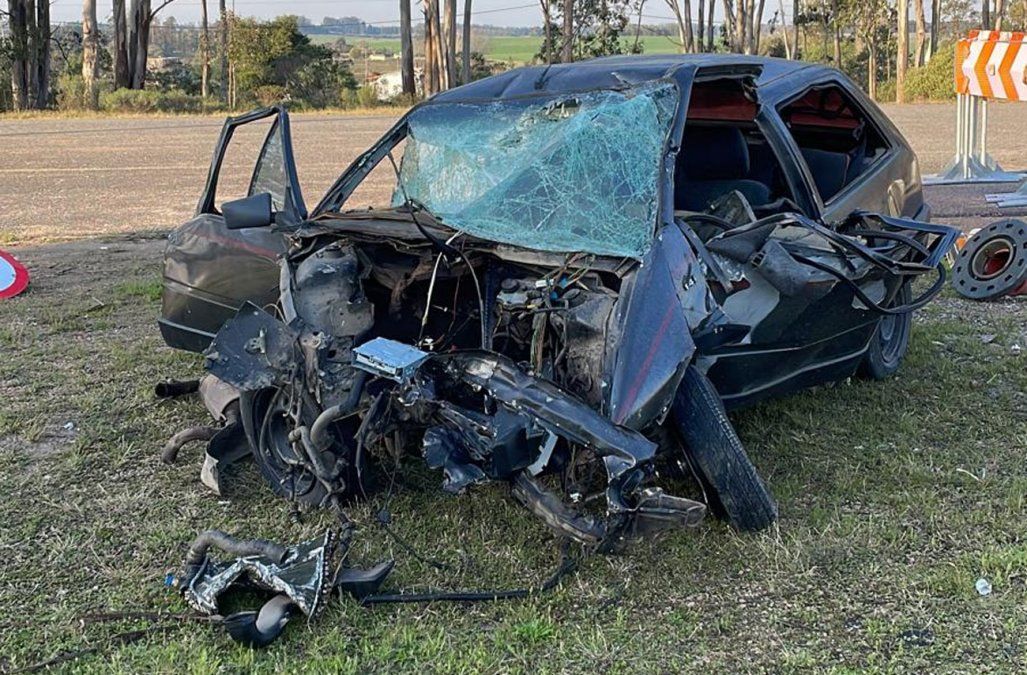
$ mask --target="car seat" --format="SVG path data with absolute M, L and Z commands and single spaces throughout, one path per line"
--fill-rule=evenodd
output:
M 735 127 L 687 126 L 679 155 L 675 177 L 675 208 L 679 210 L 704 211 L 718 198 L 734 190 L 739 191 L 754 207 L 770 202 L 770 190 L 768 186 L 750 178 L 750 159 L 748 146 L 741 130 Z
M 847 184 L 850 159 L 849 155 L 842 153 L 810 148 L 800 148 L 815 183 L 823 201 L 827 201 L 840 191 Z

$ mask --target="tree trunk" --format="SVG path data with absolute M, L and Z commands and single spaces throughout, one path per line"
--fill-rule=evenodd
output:
M 471 81 L 471 34 L 472 12 L 472 0 L 464 0 L 464 10 L 462 32 L 462 82 L 466 84 Z
M 423 81 L 424 93 L 426 97 L 438 92 L 438 86 L 436 82 L 436 70 L 433 33 L 433 23 L 431 19 L 432 7 L 432 0 L 424 0 L 422 8 L 424 19 L 423 23 L 424 29 L 424 45 L 423 49 L 424 55 Z
M 896 103 L 905 103 L 905 80 L 908 67 L 909 46 L 908 15 L 908 0 L 897 0 L 897 7 L 898 14 L 897 37 L 896 72 Z
M 456 0 L 445 0 L 445 7 L 444 11 L 445 19 L 445 44 L 447 68 L 447 88 L 452 87 L 456 81 Z
M 544 52 L 542 55 L 545 60 L 546 64 L 553 64 L 553 41 L 551 15 L 551 9 L 550 0 L 539 0 L 544 22 L 543 28 L 544 32 Z
M 927 34 L 924 0 L 914 0 L 915 34 L 914 59 L 914 65 L 917 67 L 923 67 L 926 62 Z
M 941 7 L 941 0 L 932 0 L 932 17 L 930 29 L 930 36 L 929 57 L 933 57 L 937 51 L 939 35 L 939 26 L 941 19 L 942 12 Z
M 201 0 L 201 23 L 200 46 L 201 70 L 201 95 L 203 99 L 209 98 L 209 84 L 210 66 L 209 43 L 209 23 L 207 7 L 207 0 Z
M 151 0 L 131 0 L 129 21 L 128 58 L 130 76 L 129 89 L 143 89 L 145 84 L 151 17 Z
M 724 37 L 729 51 L 734 51 L 736 42 L 735 37 L 735 12 L 733 0 L 722 0 L 722 4 L 724 13 L 723 25 Z
M 981 7 L 981 27 L 985 29 L 989 29 L 991 25 L 990 8 L 990 0 L 982 0 Z
M 735 8 L 734 45 L 733 51 L 737 53 L 743 53 L 747 44 L 747 32 L 746 27 L 747 23 L 746 14 L 746 0 L 738 0 L 737 5 Z
M 867 92 L 872 100 L 876 100 L 877 96 L 877 53 L 876 46 L 872 43 L 868 45 L 868 88 Z
M 219 20 L 220 74 L 221 78 L 220 85 L 220 99 L 223 104 L 228 105 L 229 65 L 228 60 L 229 34 L 228 15 L 226 5 L 226 0 L 219 0 Z
M 832 0 L 831 5 L 832 16 L 831 19 L 833 31 L 833 66 L 840 69 L 842 67 L 841 44 L 841 23 L 842 19 L 840 15 L 839 0 Z
M 691 17 L 691 0 L 682 0 L 682 8 L 684 28 L 684 36 L 687 53 L 693 53 L 698 51 L 695 47 L 695 41 Z
M 793 7 L 792 24 L 793 32 L 792 37 L 793 41 L 791 50 L 792 58 L 797 59 L 799 58 L 799 31 L 798 18 L 800 11 L 800 0 L 793 0 Z
M 680 49 L 681 53 L 689 53 L 693 50 L 689 33 L 690 32 L 686 27 L 686 21 L 682 14 L 681 9 L 676 0 L 666 0 L 667 4 L 671 9 L 674 15 L 675 21 L 677 26 Z
M 36 63 L 36 93 L 35 108 L 42 109 L 49 107 L 50 94 L 51 58 L 50 52 L 51 40 L 50 11 L 50 0 L 37 0 L 36 39 L 35 43 Z
M 83 0 L 82 21 L 82 75 L 84 87 L 84 96 L 83 105 L 92 110 L 97 109 L 98 105 L 97 79 L 99 78 L 99 53 L 96 0 Z
M 716 0 L 708 0 L 707 23 L 706 38 L 707 40 L 706 51 L 710 53 L 714 52 L 714 44 L 715 40 L 714 31 L 714 22 L 715 4 Z
M 562 40 L 561 61 L 564 63 L 570 63 L 573 59 L 573 48 L 574 30 L 573 26 L 574 10 L 574 0 L 563 0 L 563 15 Z
M 765 9 L 765 0 L 756 0 L 755 5 L 755 11 L 752 11 L 752 26 L 750 33 L 751 50 L 751 54 L 759 54 L 759 46 L 762 30 L 762 19 Z M 752 6 L 749 7 L 752 10 Z
M 783 40 L 786 58 L 788 59 L 792 59 L 793 55 L 790 38 L 787 28 L 785 7 L 784 6 L 784 0 L 779 0 L 779 10 L 783 35 Z
M 31 74 L 35 69 L 30 48 L 30 25 L 34 18 L 29 12 L 27 0 L 8 0 L 8 14 L 11 50 L 10 60 L 12 101 L 15 110 L 23 110 L 31 108 L 35 100 L 31 84 Z
M 995 0 L 995 6 L 993 30 L 1000 31 L 1002 28 L 1002 24 L 1005 13 L 1005 0 Z
M 697 0 L 697 6 L 696 41 L 695 39 L 696 52 L 701 53 L 705 51 L 705 0 Z
M 130 84 L 130 71 L 128 57 L 127 26 L 125 0 L 113 0 L 113 24 L 114 34 L 113 38 L 114 84 L 115 88 L 128 88 Z
M 434 0 L 434 9 L 433 18 L 434 24 L 433 31 L 435 39 L 435 47 L 437 55 L 438 73 L 438 83 L 440 91 L 448 90 L 451 86 L 450 75 L 452 71 L 449 57 L 450 53 L 448 47 L 446 33 L 441 23 L 442 10 L 439 4 L 440 0 Z
M 403 93 L 409 96 L 416 96 L 416 89 L 411 20 L 411 0 L 400 0 L 400 28 L 401 50 L 401 66 L 402 88 Z

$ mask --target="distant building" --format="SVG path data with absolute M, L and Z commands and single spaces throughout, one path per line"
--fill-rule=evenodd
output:
M 370 82 L 376 93 L 378 99 L 382 101 L 388 101 L 402 94 L 402 75 L 401 71 L 398 70 L 385 73 L 379 75 Z M 418 94 L 422 93 L 422 70 L 419 68 L 415 68 L 415 87 Z

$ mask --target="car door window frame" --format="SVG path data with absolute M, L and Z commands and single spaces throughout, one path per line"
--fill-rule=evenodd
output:
M 845 82 L 835 77 L 827 77 L 802 83 L 799 87 L 792 88 L 778 97 L 778 102 L 771 107 L 775 123 L 783 132 L 784 140 L 797 165 L 800 169 L 807 189 L 816 205 L 820 216 L 830 210 L 831 206 L 849 197 L 856 187 L 884 169 L 888 159 L 896 153 L 896 147 L 890 136 L 883 131 L 875 116 L 860 102 L 859 98 Z M 830 87 L 837 87 L 878 135 L 886 147 L 885 152 L 875 159 L 869 167 L 825 201 L 820 194 L 801 149 L 781 115 L 781 110 L 813 90 Z
M 283 106 L 275 105 L 226 119 L 215 148 L 204 189 L 196 209 L 196 215 L 207 214 L 222 215 L 216 205 L 218 182 L 226 151 L 236 129 L 244 125 L 272 117 L 275 117 L 261 147 L 257 161 L 254 165 L 247 191 L 252 190 L 259 167 L 264 158 L 268 142 L 274 133 L 280 133 L 286 183 L 282 209 L 274 214 L 276 225 L 294 225 L 306 219 L 307 213 L 297 175 L 293 153 L 288 113 Z

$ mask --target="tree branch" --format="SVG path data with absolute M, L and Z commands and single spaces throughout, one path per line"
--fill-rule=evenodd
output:
M 164 0 L 163 2 L 150 12 L 148 21 L 152 21 L 158 13 L 165 7 L 175 1 L 173 0 Z

